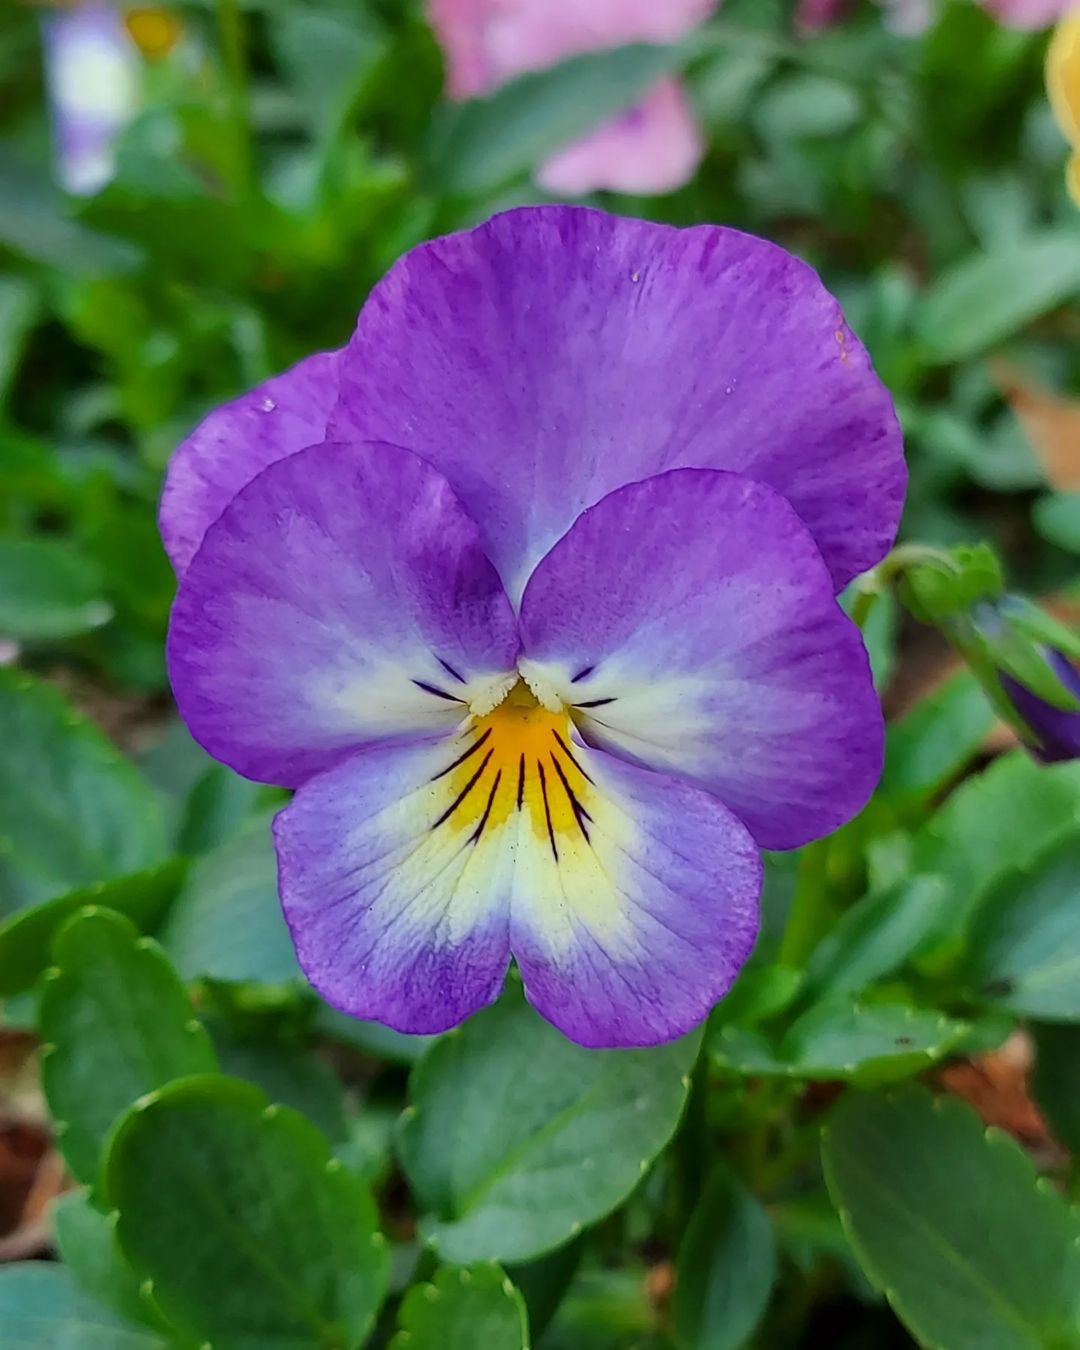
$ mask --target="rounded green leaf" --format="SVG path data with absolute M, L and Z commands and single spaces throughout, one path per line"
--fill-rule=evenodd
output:
M 270 815 L 253 817 L 233 836 L 195 862 L 160 934 L 162 946 L 185 979 L 207 978 L 230 982 L 288 983 L 302 979 L 282 913 L 277 889 L 277 867 L 270 834 Z
M 665 1046 L 633 1051 L 592 1051 L 572 1044 L 528 1007 L 518 987 L 511 986 L 502 1000 L 438 1041 L 414 1073 L 411 1106 L 406 1112 L 398 1144 L 403 1163 L 422 1204 L 433 1213 L 422 1230 L 446 1259 L 464 1264 L 479 1260 L 523 1261 L 561 1244 L 615 1208 L 631 1191 L 675 1130 L 683 1107 L 700 1038 L 696 1034 Z
M 986 1130 L 970 1108 L 953 1098 L 932 1098 L 925 1090 L 911 1088 L 894 1097 L 849 1095 L 841 1104 L 821 1136 L 826 1182 L 863 1269 L 920 1343 L 955 1350 L 1065 1350 L 1080 1343 L 1080 1228 L 1075 1215 L 1052 1189 L 1038 1180 L 1029 1159 L 1010 1137 Z
M 115 1216 L 106 1215 L 92 1203 L 88 1189 L 67 1191 L 58 1199 L 51 1211 L 53 1233 L 60 1258 L 71 1273 L 72 1279 L 87 1296 L 107 1306 L 118 1316 L 136 1326 L 149 1324 L 151 1328 L 160 1327 L 161 1320 L 135 1274 L 120 1252 L 115 1233 Z
M 66 542 L 51 538 L 14 539 L 0 537 L 0 635 L 23 641 L 61 639 L 89 631 L 108 621 L 113 609 L 103 598 L 100 573 L 95 565 Z
M 142 870 L 161 861 L 165 855 L 163 819 L 155 795 L 136 770 L 87 719 L 73 709 L 55 689 L 10 668 L 0 667 L 0 892 L 0 917 L 21 908 L 103 880 Z
M 694 1350 L 737 1350 L 748 1343 L 765 1312 L 777 1273 L 775 1243 L 770 1219 L 758 1201 L 726 1173 L 715 1174 L 692 1215 L 679 1252 L 674 1314 L 681 1342 Z
M 1060 1021 L 1080 1020 L 1080 835 L 1073 835 L 1056 844 L 1032 863 L 1001 878 L 972 917 L 965 973 L 973 992 L 982 999 L 1022 1015 Z
M 152 1332 L 134 1326 L 113 1314 L 109 1308 L 89 1298 L 77 1288 L 68 1271 L 58 1264 L 28 1261 L 0 1267 L 0 1342 L 9 1350 L 165 1350 L 166 1341 Z
M 145 1094 L 180 1076 L 213 1071 L 217 1064 L 207 1033 L 193 1017 L 188 995 L 155 942 L 141 937 L 128 919 L 104 909 L 88 908 L 68 923 L 58 937 L 54 951 L 55 969 L 49 972 L 41 998 L 40 1029 L 47 1046 L 43 1053 L 42 1076 L 46 1098 L 57 1125 L 59 1146 L 75 1177 L 94 1183 L 105 1139 L 119 1115 Z
M 938 362 L 962 361 L 1012 336 L 1036 318 L 1080 292 L 1080 237 L 1074 229 L 1049 230 L 1001 245 L 990 252 L 971 255 L 938 278 L 922 299 L 917 328 L 929 355 Z
M 853 1079 L 878 1082 L 906 1077 L 945 1055 L 962 1041 L 970 1029 L 969 1024 L 951 1019 L 935 1011 L 894 1003 L 855 1003 L 839 995 L 815 1004 L 792 1023 L 777 1043 L 759 1032 L 728 1024 L 718 1028 L 709 1042 L 713 1059 L 721 1068 L 748 1076 L 781 1076 L 811 1080 Z
M 288 1108 L 268 1105 L 265 1095 L 250 1084 L 217 1075 L 189 1078 L 148 1096 L 122 1120 L 113 1138 L 105 1165 L 105 1193 L 119 1213 L 117 1232 L 123 1252 L 141 1277 L 152 1281 L 155 1302 L 178 1328 L 220 1350 L 265 1350 L 270 1344 L 296 1350 L 355 1350 L 364 1340 L 383 1297 L 387 1278 L 387 1255 L 371 1196 L 365 1185 L 332 1157 L 326 1140 L 308 1120 Z
M 399 1331 L 392 1341 L 390 1350 L 530 1350 L 526 1308 L 521 1295 L 498 1266 L 480 1263 L 469 1268 L 441 1268 L 430 1283 L 414 1286 L 405 1297 L 399 1313 Z
M 142 931 L 152 928 L 166 910 L 176 894 L 183 876 L 185 864 L 181 859 L 173 859 L 156 868 L 77 889 L 54 899 L 18 911 L 0 924 L 0 997 L 6 998 L 30 989 L 50 963 L 53 940 L 64 924 L 85 907 L 95 905 L 126 915 Z

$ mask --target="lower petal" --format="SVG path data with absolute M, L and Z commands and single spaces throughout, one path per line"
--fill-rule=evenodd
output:
M 572 1039 L 587 1046 L 648 1045 L 674 1038 L 698 1023 L 731 985 L 755 938 L 761 860 L 747 831 L 719 802 L 696 788 L 622 763 L 575 740 L 566 713 L 550 713 L 521 685 L 492 714 L 472 718 L 459 735 L 408 747 L 362 752 L 305 784 L 275 823 L 283 904 L 302 968 L 321 993 L 339 1009 L 408 1032 L 437 1032 L 455 1024 L 497 996 L 511 951 L 518 960 L 528 996 L 540 1012 Z
M 454 798 L 455 778 L 442 772 L 462 750 L 456 741 L 442 740 L 404 747 L 375 749 L 358 754 L 306 783 L 274 822 L 283 908 L 304 974 L 329 1003 L 352 1016 L 378 1021 L 404 1033 L 427 1034 L 447 1030 L 498 996 L 509 963 L 508 904 L 511 862 L 494 833 L 472 838 L 474 823 L 467 830 L 442 818 Z
M 584 820 L 550 840 L 530 836 L 531 847 L 520 850 L 515 874 L 510 939 L 531 1004 L 572 1040 L 593 1048 L 647 1046 L 676 1038 L 697 1025 L 729 990 L 753 946 L 758 927 L 761 858 L 748 831 L 716 798 L 686 783 L 623 763 L 608 754 L 574 743 L 571 752 L 584 772 L 576 781 Z M 566 768 L 551 777 L 551 798 L 563 798 L 576 775 L 560 749 L 551 758 Z

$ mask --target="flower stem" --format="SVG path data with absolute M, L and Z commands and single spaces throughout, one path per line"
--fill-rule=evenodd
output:
M 795 969 L 801 969 L 812 952 L 829 921 L 831 910 L 827 881 L 828 839 L 822 839 L 804 847 L 799 862 L 794 895 L 779 949 L 778 964 Z
M 254 190 L 254 167 L 249 112 L 249 95 L 244 22 L 237 0 L 217 0 L 217 22 L 222 62 L 226 85 L 229 121 L 232 134 L 235 182 L 242 195 L 249 196 Z

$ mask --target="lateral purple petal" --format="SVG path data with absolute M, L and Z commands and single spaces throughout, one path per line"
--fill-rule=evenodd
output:
M 521 607 L 522 671 L 534 688 L 576 708 L 575 721 L 586 741 L 654 770 L 677 774 L 716 794 L 746 825 L 762 848 L 792 848 L 836 829 L 862 808 L 881 774 L 883 718 L 859 631 L 836 604 L 827 570 L 807 529 L 789 503 L 765 485 L 734 473 L 680 469 L 620 489 L 583 514 L 529 580 Z
M 513 598 L 518 598 L 530 571 L 582 511 L 617 487 L 673 467 L 735 469 L 783 492 L 812 531 L 838 588 L 884 555 L 894 536 L 906 483 L 901 440 L 891 401 L 838 307 L 810 267 L 774 245 L 735 231 L 705 225 L 683 230 L 577 207 L 545 206 L 508 211 L 473 230 L 423 244 L 398 261 L 370 296 L 341 362 L 341 399 L 330 419 L 332 436 L 404 442 L 444 472 L 483 531 L 485 544 Z
M 472 700 L 497 697 L 508 685 L 518 647 L 516 621 L 496 573 L 482 552 L 476 527 L 436 469 L 394 445 L 326 445 L 299 452 L 268 467 L 233 499 L 209 530 L 181 582 L 172 615 L 167 652 L 176 701 L 194 737 L 213 755 L 250 778 L 294 787 L 361 746 L 430 735 L 460 724 Z
M 337 396 L 338 352 L 315 354 L 235 400 L 212 411 L 177 449 L 169 464 L 160 506 L 159 519 L 163 542 L 179 577 L 183 574 L 207 530 L 231 499 L 264 468 L 289 454 L 324 441 L 328 416 Z

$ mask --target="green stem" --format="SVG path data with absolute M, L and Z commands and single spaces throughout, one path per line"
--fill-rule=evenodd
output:
M 794 896 L 782 938 L 778 958 L 778 964 L 800 970 L 816 946 L 831 917 L 831 906 L 827 880 L 828 840 L 824 839 L 808 845 L 803 850 L 799 864 Z
M 217 0 L 217 22 L 228 103 L 228 112 L 234 147 L 234 168 L 236 184 L 243 195 L 250 195 L 255 189 L 254 163 L 249 110 L 249 89 L 244 21 L 237 0 Z

